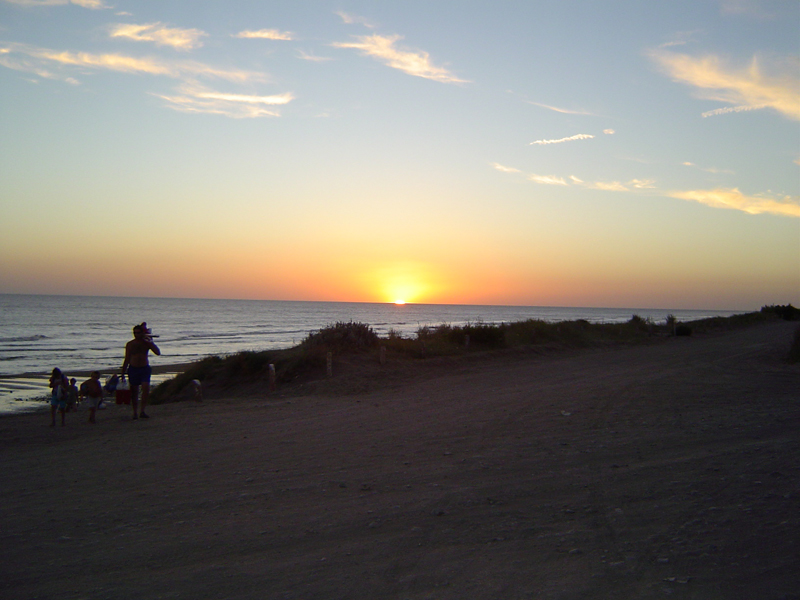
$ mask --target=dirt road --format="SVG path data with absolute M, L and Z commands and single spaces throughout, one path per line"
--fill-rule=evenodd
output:
M 668 339 L 646 346 L 537 355 L 514 353 L 452 363 L 450 368 L 353 395 L 236 397 L 153 407 L 149 421 L 130 421 L 128 411 L 115 406 L 99 413 L 97 426 L 84 423 L 85 413 L 68 415 L 67 427 L 49 429 L 49 414 L 0 417 L 0 598 L 180 599 L 456 599 L 461 600 L 678 598 L 787 600 L 800 598 L 800 366 L 783 362 L 796 324 L 777 322 L 722 334 Z

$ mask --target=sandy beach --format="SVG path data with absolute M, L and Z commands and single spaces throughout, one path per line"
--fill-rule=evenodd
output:
M 208 390 L 206 400 L 153 406 L 150 420 L 131 421 L 127 407 L 112 406 L 98 413 L 97 425 L 86 424 L 86 412 L 67 414 L 67 427 L 50 428 L 48 413 L 0 416 L 0 598 L 186 599 L 605 599 L 609 598 L 798 599 L 800 593 L 800 366 L 784 361 L 797 323 L 772 322 L 729 332 L 658 340 L 649 345 L 546 353 L 511 351 L 459 359 L 388 364 L 365 373 L 344 367 L 329 381 L 269 394 L 258 388 Z

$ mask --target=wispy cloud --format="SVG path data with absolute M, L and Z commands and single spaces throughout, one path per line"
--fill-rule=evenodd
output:
M 358 36 L 356 42 L 339 42 L 332 44 L 334 47 L 359 50 L 363 55 L 374 57 L 387 65 L 411 75 L 446 83 L 468 83 L 467 81 L 459 78 L 444 68 L 436 66 L 431 62 L 429 54 L 424 51 L 403 50 L 395 47 L 395 43 L 403 38 L 399 35 L 383 36 L 377 34 L 369 36 Z
M 720 0 L 720 7 L 723 14 L 754 17 L 761 20 L 773 19 L 775 15 L 764 10 L 763 3 L 756 0 Z
M 613 135 L 616 133 L 615 130 L 611 129 L 604 129 L 603 132 L 606 135 Z
M 684 166 L 695 168 L 700 170 L 706 172 L 714 174 L 734 174 L 734 171 L 724 169 L 720 169 L 713 167 L 701 167 L 691 162 L 682 162 L 683 167 Z
M 629 191 L 629 188 L 622 183 L 618 181 L 614 181 L 608 182 L 599 181 L 597 182 L 589 183 L 584 186 L 592 189 L 607 191 Z
M 364 17 L 359 16 L 350 14 L 343 11 L 338 11 L 334 14 L 336 14 L 342 19 L 343 23 L 348 24 L 359 24 L 371 29 L 378 27 L 373 22 Z
M 174 77 L 178 77 L 180 71 L 172 64 L 152 58 L 139 58 L 112 53 L 104 54 L 97 54 L 82 52 L 59 51 L 40 48 L 34 48 L 29 52 L 28 56 L 60 65 L 73 66 L 84 68 L 94 68 L 133 73 L 145 73 L 153 75 L 160 75 Z
M 700 90 L 702 98 L 733 104 L 739 110 L 768 107 L 793 120 L 800 120 L 800 79 L 797 74 L 800 70 L 800 61 L 796 58 L 788 58 L 780 64 L 770 64 L 770 70 L 778 73 L 774 75 L 765 74 L 755 57 L 747 68 L 736 69 L 725 66 L 719 57 L 707 56 L 700 58 L 658 50 L 650 53 L 651 58 L 662 67 L 673 80 L 694 86 Z
M 691 41 L 692 41 L 696 34 L 700 33 L 702 30 L 692 30 L 690 31 L 684 31 L 675 33 L 673 39 L 660 45 L 659 48 L 664 48 L 685 45 Z
M 609 191 L 630 191 L 628 186 L 635 187 L 639 189 L 654 187 L 652 180 L 632 180 L 627 186 L 619 181 L 603 182 L 605 181 L 591 182 L 586 182 L 575 176 L 571 175 L 569 178 L 574 184 L 589 189 Z
M 588 134 L 578 134 L 568 137 L 559 139 L 543 140 L 538 140 L 530 143 L 529 145 L 543 145 L 556 144 L 580 140 L 589 139 L 593 139 L 595 136 Z
M 502 165 L 498 163 L 491 163 L 492 167 L 502 172 L 509 173 L 519 173 L 520 171 L 521 170 L 511 167 L 509 167 Z
M 330 57 L 323 57 L 314 55 L 306 52 L 302 50 L 297 51 L 298 58 L 309 61 L 314 62 L 326 62 L 334 59 Z
M 193 61 L 169 61 L 151 57 L 140 58 L 114 53 L 101 54 L 54 50 L 21 44 L 6 45 L 6 56 L 15 61 L 13 66 L 4 63 L 4 66 L 38 74 L 41 71 L 49 71 L 48 66 L 69 68 L 105 70 L 163 76 L 175 78 L 204 77 L 223 79 L 235 82 L 260 81 L 266 78 L 260 73 L 235 69 L 221 69 Z
M 570 181 L 572 185 L 588 189 L 607 191 L 620 191 L 629 192 L 637 190 L 652 189 L 656 188 L 655 181 L 650 179 L 633 179 L 625 183 L 618 181 L 601 181 L 587 182 L 574 175 L 568 176 L 569 182 L 562 177 L 554 175 L 525 174 L 525 178 L 535 183 L 549 185 L 570 186 Z M 498 163 L 491 163 L 492 167 L 499 171 L 512 174 L 521 173 L 519 169 L 504 166 Z
M 587 116 L 596 116 L 591 113 L 586 111 L 578 110 L 574 110 L 556 107 L 544 104 L 526 100 L 527 103 L 543 108 L 553 111 L 565 114 L 569 114 Z
M 5 0 L 6 2 L 26 6 L 55 6 L 72 4 L 90 9 L 102 9 L 111 8 L 101 0 Z
M 541 175 L 531 174 L 527 176 L 529 180 L 539 184 L 552 185 L 568 186 L 569 184 L 562 178 L 555 176 L 547 176 Z
M 575 176 L 570 176 L 570 180 L 575 184 L 589 189 L 608 191 L 630 191 L 630 188 L 639 189 L 652 189 L 656 187 L 654 180 L 649 180 L 633 179 L 626 183 L 615 181 L 608 181 L 586 182 Z
M 744 106 L 728 107 L 720 108 L 705 112 L 700 115 L 704 118 L 725 114 L 735 113 L 748 111 L 759 110 L 767 107 L 767 105 L 761 105 L 759 106 Z
M 737 210 L 752 214 L 762 214 L 767 213 L 781 216 L 800 217 L 800 201 L 797 197 L 785 196 L 781 198 L 771 198 L 759 196 L 747 196 L 743 194 L 736 188 L 730 189 L 696 190 L 669 193 L 669 197 L 698 202 L 711 207 Z
M 249 39 L 265 39 L 283 41 L 289 41 L 294 40 L 292 32 L 282 32 L 276 29 L 263 29 L 256 31 L 248 30 L 242 31 L 236 34 L 233 34 L 233 37 Z
M 651 189 L 655 188 L 655 180 L 646 179 L 648 180 L 633 179 L 627 184 L 637 189 Z
M 152 42 L 159 46 L 170 46 L 179 50 L 190 50 L 202 46 L 201 38 L 209 34 L 197 29 L 170 28 L 159 22 L 145 24 L 116 24 L 111 27 L 110 38 L 124 38 L 136 41 Z
M 184 84 L 176 95 L 153 94 L 166 101 L 169 107 L 182 112 L 195 113 L 217 114 L 235 118 L 279 117 L 280 113 L 275 107 L 288 104 L 294 99 L 293 94 L 289 93 L 267 96 L 248 95 L 227 93 L 210 90 L 196 84 Z
M 67 82 L 73 84 L 78 84 L 77 80 L 61 73 L 59 73 L 47 68 L 40 60 L 16 53 L 9 47 L 0 48 L 0 66 L 19 71 L 33 74 L 44 79 L 49 79 Z

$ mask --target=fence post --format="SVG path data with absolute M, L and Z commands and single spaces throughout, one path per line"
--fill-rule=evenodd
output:
M 380 350 L 380 364 L 383 365 L 386 363 L 386 347 L 381 345 Z
M 328 352 L 327 355 L 327 375 L 328 377 L 332 377 L 332 352 Z
M 276 388 L 276 373 L 274 364 L 269 364 L 269 391 L 274 392 Z

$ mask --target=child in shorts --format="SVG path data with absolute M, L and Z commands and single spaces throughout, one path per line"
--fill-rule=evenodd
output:
M 100 381 L 100 373 L 97 371 L 93 371 L 90 378 L 81 384 L 81 390 L 86 399 L 86 404 L 90 412 L 88 422 L 92 424 L 96 424 L 96 412 L 99 405 L 103 398 L 103 387 Z

